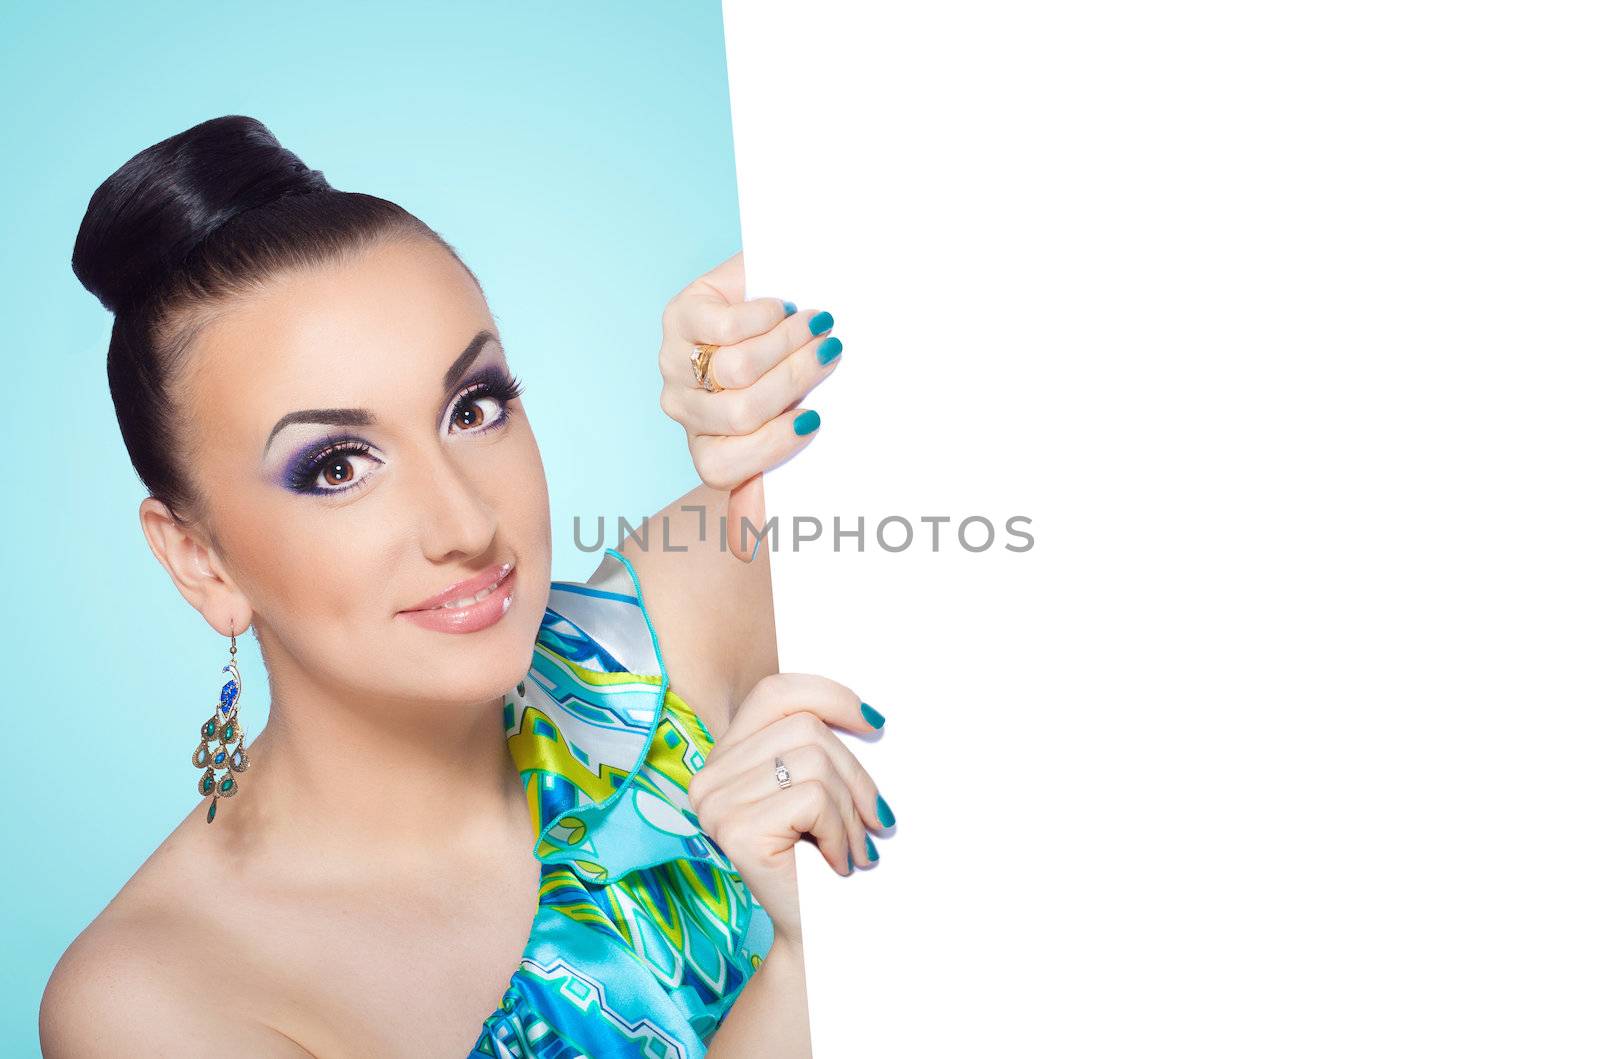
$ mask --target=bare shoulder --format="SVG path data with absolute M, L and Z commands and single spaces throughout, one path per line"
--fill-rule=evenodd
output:
M 763 676 L 779 671 L 769 548 L 762 547 L 748 565 L 721 546 L 718 519 L 726 509 L 727 493 L 702 485 L 651 517 L 641 541 L 630 536 L 619 550 L 635 568 L 673 689 L 699 713 L 716 736 L 724 729 L 735 708 Z
M 236 983 L 230 983 L 228 947 L 207 934 L 210 924 L 191 907 L 179 907 L 173 895 L 180 892 L 159 885 L 181 853 L 173 848 L 176 831 L 69 947 L 56 964 L 42 998 L 39 1017 L 40 1048 L 45 1059 L 116 1055 L 130 1058 L 199 1056 L 227 1053 L 304 1059 L 309 1053 L 278 1032 L 251 1019 L 238 1008 Z
M 42 999 L 39 1021 L 40 1048 L 45 1059 L 106 1056 L 151 1057 L 211 1056 L 221 1049 L 228 1053 L 303 1059 L 309 1054 L 280 1033 L 234 1014 L 224 974 L 216 973 L 225 967 L 225 957 L 174 951 L 167 922 L 113 919 L 96 921 L 73 942 L 52 973 Z

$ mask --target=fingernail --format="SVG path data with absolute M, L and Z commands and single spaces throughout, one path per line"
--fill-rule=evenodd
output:
M 782 303 L 786 317 L 791 316 L 797 311 L 797 307 L 795 303 L 784 300 Z
M 886 801 L 880 793 L 877 799 L 877 810 L 880 821 L 884 827 L 894 826 L 895 816 Z
M 865 841 L 870 861 L 876 862 L 879 858 L 879 854 L 871 836 L 866 834 Z
M 824 311 L 817 314 L 811 318 L 808 325 L 812 335 L 819 335 L 833 328 L 834 320 L 830 312 Z
M 831 336 L 818 345 L 817 356 L 820 363 L 825 365 L 832 361 L 842 350 L 842 343 L 837 337 Z
M 820 424 L 820 415 L 814 410 L 807 410 L 796 418 L 793 422 L 793 429 L 797 435 L 807 435 L 816 429 Z
M 752 562 L 758 553 L 763 538 L 758 537 L 752 549 L 751 556 Z
M 885 720 L 884 716 L 878 711 L 863 701 L 860 706 L 862 714 L 869 723 L 875 728 L 881 728 Z
M 853 852 L 847 848 L 847 866 L 852 873 L 855 867 L 853 861 Z

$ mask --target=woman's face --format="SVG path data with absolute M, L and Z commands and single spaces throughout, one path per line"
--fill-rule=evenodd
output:
M 276 277 L 267 289 L 232 301 L 199 334 L 175 381 L 185 470 L 204 499 L 205 523 L 223 579 L 247 602 L 272 671 L 273 695 L 381 703 L 384 709 L 479 703 L 503 694 L 525 675 L 548 595 L 551 543 L 546 482 L 537 445 L 513 382 L 494 320 L 476 284 L 448 251 L 429 240 L 385 242 L 352 260 Z M 473 596 L 453 586 L 481 575 L 496 580 L 504 564 L 514 564 L 503 583 L 483 601 L 467 607 L 437 607 L 435 596 Z

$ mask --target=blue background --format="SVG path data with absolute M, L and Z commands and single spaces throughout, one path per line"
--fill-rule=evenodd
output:
M 698 483 L 680 429 L 659 411 L 659 318 L 667 298 L 741 245 L 719 3 L 670 4 L 94 4 L 5 6 L 6 63 L 0 69 L 7 234 L 0 291 L 12 409 L 1 421 L 8 510 L 1 529 L 9 603 L 1 612 L 7 728 L 2 765 L 5 945 L 0 948 L 0 1055 L 37 1053 L 37 1004 L 56 958 L 199 799 L 190 758 L 197 725 L 213 705 L 227 645 L 178 594 L 142 539 L 135 512 L 144 493 L 127 460 L 108 395 L 104 362 L 112 318 L 73 276 L 70 250 L 90 194 L 113 170 L 144 147 L 211 117 L 240 112 L 257 118 L 336 187 L 384 196 L 408 208 L 452 243 L 482 281 L 526 395 L 550 479 L 556 578 L 585 578 L 598 560 L 573 546 L 571 517 L 605 515 L 647 516 Z M 240 639 L 245 687 L 266 687 L 255 640 Z M 259 730 L 264 702 L 242 704 Z

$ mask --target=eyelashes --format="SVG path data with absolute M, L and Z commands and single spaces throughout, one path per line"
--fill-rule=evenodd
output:
M 355 487 L 346 485 L 323 486 L 319 483 L 326 472 L 340 466 L 351 468 L 349 474 L 353 476 L 352 457 L 371 459 L 371 446 L 357 439 L 344 439 L 321 445 L 292 462 L 285 476 L 285 485 L 296 492 L 322 494 L 347 491 Z
M 381 466 L 384 462 L 372 453 L 372 446 L 358 438 L 346 437 L 321 442 L 292 459 L 283 476 L 283 485 L 296 492 L 317 495 L 328 495 L 359 490 L 371 477 L 371 472 L 358 477 L 358 463 L 368 462 Z M 510 420 L 510 403 L 522 395 L 525 387 L 518 378 L 495 365 L 460 390 L 452 403 L 445 425 L 448 434 L 488 433 L 504 427 Z M 495 406 L 486 412 L 479 405 L 487 400 Z M 336 480 L 328 480 L 331 472 Z
M 484 398 L 490 398 L 499 405 L 498 417 L 483 424 L 467 424 L 463 430 L 489 429 L 504 424 L 509 413 L 509 403 L 523 394 L 523 385 L 519 379 L 496 366 L 474 381 L 469 382 L 458 395 L 450 413 L 450 432 L 460 432 L 455 430 L 457 415 Z

